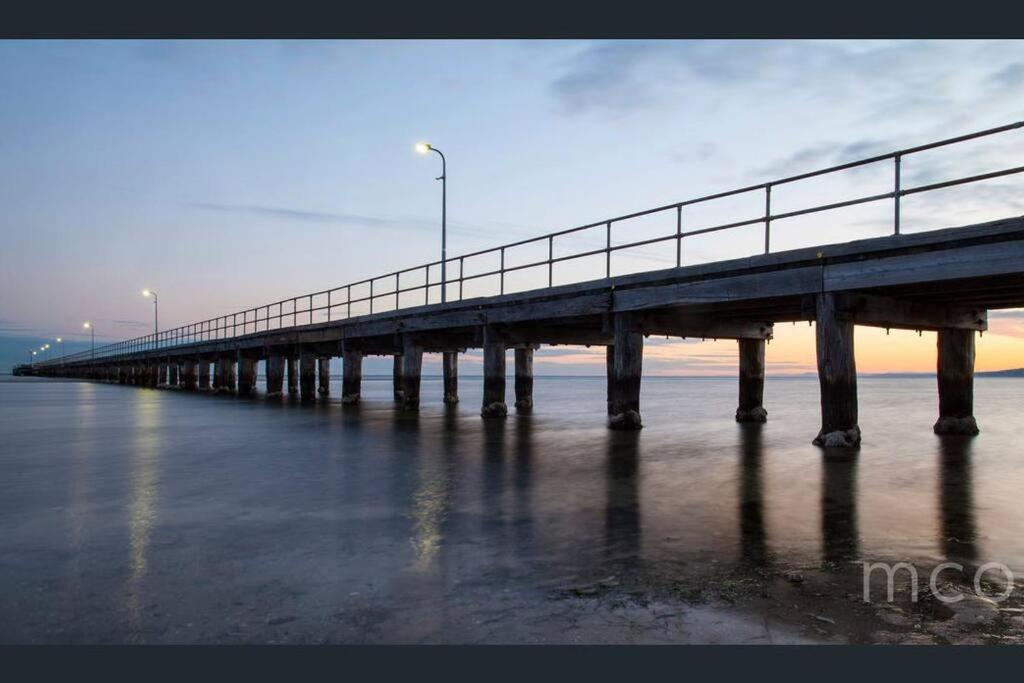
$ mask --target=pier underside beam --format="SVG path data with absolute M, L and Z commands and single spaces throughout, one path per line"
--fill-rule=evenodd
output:
M 973 412 L 973 390 L 975 355 L 975 332 L 969 329 L 939 329 L 937 337 L 937 373 L 939 400 L 939 418 L 932 429 L 938 434 L 978 435 L 979 431 Z
M 346 349 L 343 353 L 343 367 L 342 404 L 356 404 L 360 402 L 361 389 L 362 367 L 363 355 L 361 351 L 353 349 Z
M 856 372 L 854 352 L 854 323 L 840 318 L 836 305 L 836 295 L 829 293 L 818 294 L 816 305 L 816 347 L 820 392 L 822 427 L 813 444 L 825 447 L 858 447 L 861 441 L 858 414 Z
M 739 353 L 739 391 L 738 406 L 735 416 L 736 422 L 751 422 L 762 423 L 767 421 L 767 412 L 763 406 L 763 397 L 765 374 L 765 353 L 766 341 L 762 339 L 739 339 L 738 343 Z
M 443 372 L 443 402 L 448 405 L 453 405 L 459 403 L 458 390 L 458 351 L 445 351 L 442 358 Z
M 635 430 L 643 428 L 639 407 L 643 348 L 643 334 L 635 329 L 631 313 L 617 313 L 614 317 L 614 350 L 612 360 L 612 374 L 609 384 L 609 427 L 613 429 L 626 430 Z
M 951 306 L 919 299 L 899 298 L 859 292 L 835 294 L 837 318 L 860 325 L 898 329 L 936 331 L 946 329 L 956 329 L 976 331 L 987 330 L 987 309 L 964 306 Z
M 481 416 L 485 418 L 503 418 L 507 416 L 507 406 L 505 401 L 506 383 L 506 360 L 505 356 L 506 348 L 505 341 L 486 326 L 483 331 L 484 383 Z

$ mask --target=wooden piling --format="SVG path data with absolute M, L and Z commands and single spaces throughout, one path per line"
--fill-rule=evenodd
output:
M 251 396 L 254 392 L 256 383 L 256 376 L 257 360 L 250 357 L 240 356 L 238 360 L 238 395 L 241 397 Z
M 402 379 L 403 361 L 400 353 L 393 355 L 393 397 L 395 402 L 401 403 L 403 399 L 403 384 Z
M 490 329 L 485 327 L 483 352 L 484 360 L 484 386 L 481 415 L 485 418 L 504 418 L 507 414 L 507 406 L 505 402 L 506 366 L 506 360 L 505 356 L 506 346 L 504 341 L 496 336 Z
M 300 355 L 299 364 L 299 369 L 300 399 L 303 401 L 311 401 L 315 400 L 316 388 L 316 357 L 311 353 L 304 352 Z
M 739 357 L 739 390 L 738 407 L 735 414 L 736 422 L 749 422 L 762 423 L 767 421 L 767 412 L 763 406 L 763 397 L 765 374 L 765 353 L 766 343 L 764 339 L 738 339 Z
M 606 345 L 606 406 L 608 416 L 612 415 L 613 399 L 613 385 L 615 348 L 613 344 Z
M 633 328 L 630 313 L 616 313 L 614 323 L 614 351 L 610 395 L 610 408 L 609 427 L 613 429 L 626 430 L 635 430 L 643 428 L 639 409 L 643 348 L 643 334 Z
M 407 410 L 418 410 L 420 399 L 421 371 L 423 350 L 421 346 L 417 345 L 411 335 L 405 335 L 403 341 L 402 366 L 402 407 Z
M 526 411 L 533 409 L 533 362 L 534 350 L 530 347 L 517 347 L 514 352 L 515 378 L 514 384 L 515 394 L 515 408 Z
M 356 404 L 360 402 L 362 369 L 362 363 L 363 355 L 361 351 L 353 349 L 346 349 L 343 353 L 343 367 L 342 400 L 342 404 Z
M 443 391 L 444 395 L 443 400 L 445 404 L 452 405 L 459 403 L 458 390 L 458 351 L 447 351 L 443 353 Z
M 266 372 L 267 394 L 267 398 L 277 398 L 283 395 L 284 376 L 285 360 L 283 356 L 277 355 L 269 355 L 266 360 Z
M 299 395 L 299 380 L 298 361 L 297 357 L 289 356 L 286 363 L 287 369 L 287 380 L 288 394 L 293 397 Z
M 318 385 L 317 394 L 323 397 L 329 396 L 330 392 L 330 357 L 321 357 L 317 359 L 318 371 Z
M 213 367 L 212 388 L 214 392 L 219 393 L 223 385 L 225 372 L 224 368 L 225 362 L 224 358 L 217 357 L 213 362 Z
M 937 378 L 939 398 L 939 418 L 932 429 L 937 434 L 976 435 L 980 432 L 973 412 L 973 390 L 975 355 L 975 331 L 968 329 L 954 329 L 944 328 L 937 331 Z
M 154 384 L 156 387 L 161 388 L 165 387 L 168 383 L 168 367 L 167 363 L 161 362 L 156 365 L 156 378 Z
M 225 393 L 234 393 L 236 386 L 236 367 L 234 358 L 227 357 L 223 359 L 222 369 L 223 367 L 223 377 L 218 391 Z
M 174 361 L 168 364 L 168 386 L 172 388 L 177 388 L 179 385 L 179 365 L 177 361 Z
M 208 359 L 200 358 L 198 361 L 198 390 L 202 392 L 209 391 L 210 389 L 210 363 Z
M 854 348 L 854 323 L 838 316 L 835 294 L 823 293 L 816 296 L 816 346 L 820 391 L 822 427 L 813 444 L 829 448 L 838 447 L 855 447 L 860 444 L 861 434 L 858 423 L 857 387 Z
M 196 362 L 190 358 L 182 362 L 182 388 L 187 391 L 195 391 L 197 387 L 196 368 Z

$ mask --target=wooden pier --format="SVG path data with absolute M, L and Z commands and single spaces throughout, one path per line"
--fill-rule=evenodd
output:
M 266 361 L 267 397 L 295 396 L 309 403 L 329 395 L 329 359 L 343 359 L 342 404 L 359 403 L 363 357 L 370 355 L 394 357 L 394 398 L 405 410 L 416 410 L 420 404 L 422 354 L 443 353 L 445 403 L 458 402 L 457 355 L 471 348 L 484 350 L 482 418 L 499 419 L 507 417 L 506 352 L 514 349 L 514 408 L 532 409 L 534 351 L 550 345 L 607 346 L 608 426 L 614 429 L 641 429 L 644 339 L 649 335 L 706 339 L 736 339 L 739 363 L 737 421 L 765 422 L 769 414 L 763 404 L 766 350 L 775 322 L 814 321 L 821 402 L 821 428 L 813 442 L 827 448 L 855 447 L 860 443 L 855 356 L 855 326 L 937 331 L 937 433 L 978 434 L 973 413 L 974 333 L 986 330 L 988 309 L 1024 307 L 1024 218 L 1016 217 L 989 223 L 825 245 L 693 266 L 685 266 L 517 293 L 431 304 L 336 320 L 254 331 L 220 339 L 184 340 L 157 348 L 117 349 L 100 357 L 83 357 L 17 368 L 21 374 L 73 377 L 141 386 L 251 395 L 258 361 Z

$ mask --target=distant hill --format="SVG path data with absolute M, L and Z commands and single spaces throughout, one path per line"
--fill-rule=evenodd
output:
M 1020 368 L 1016 369 L 1011 369 L 995 371 L 977 372 L 975 376 L 990 377 L 1024 377 L 1024 368 Z

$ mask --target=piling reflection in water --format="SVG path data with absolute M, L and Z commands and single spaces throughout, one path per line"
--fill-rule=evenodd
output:
M 607 436 L 606 481 L 607 491 L 605 518 L 605 554 L 607 559 L 625 563 L 627 567 L 636 565 L 640 549 L 642 529 L 641 524 L 639 481 L 639 431 L 610 431 Z
M 858 458 L 857 454 L 838 449 L 829 449 L 822 458 L 823 480 L 821 502 L 822 533 L 823 539 L 823 559 L 826 564 L 839 564 L 859 559 L 859 543 L 857 509 L 857 474 Z
M 752 567 L 762 567 L 766 565 L 768 556 L 764 516 L 762 469 L 763 452 L 762 435 L 763 424 L 758 423 L 743 423 L 736 425 L 740 433 L 740 485 L 738 494 L 741 544 L 741 562 Z
M 859 561 L 928 563 L 943 558 L 966 566 L 996 559 L 1017 573 L 1023 558 L 1018 495 L 1024 454 L 1014 446 L 1012 421 L 1022 385 L 991 380 L 984 405 L 1006 408 L 984 419 L 992 426 L 978 439 L 937 438 L 899 429 L 905 421 L 930 426 L 934 406 L 915 400 L 933 393 L 933 380 L 865 381 L 863 422 L 893 437 L 883 446 L 868 440 L 854 459 L 837 459 L 808 445 L 803 435 L 819 420 L 814 380 L 783 380 L 773 387 L 776 422 L 739 425 L 732 420 L 734 381 L 661 380 L 644 385 L 651 424 L 641 432 L 612 432 L 592 416 L 604 405 L 603 380 L 540 380 L 534 412 L 495 421 L 479 419 L 479 393 L 466 385 L 460 405 L 443 406 L 440 380 L 425 380 L 419 413 L 394 407 L 390 377 L 364 382 L 362 403 L 341 407 L 339 391 L 316 409 L 270 401 L 213 401 L 183 392 L 135 391 L 93 384 L 34 385 L 17 394 L 0 384 L 0 521 L 0 553 L 13 579 L 0 583 L 0 610 L 11 638 L 47 642 L 59 639 L 163 642 L 242 637 L 264 642 L 292 629 L 305 637 L 376 641 L 441 639 L 454 628 L 464 639 L 500 640 L 508 623 L 559 624 L 563 594 L 597 585 L 596 607 L 618 590 L 678 597 L 717 580 L 748 582 L 764 566 L 786 570 L 853 561 L 837 600 L 859 590 Z M 284 629 L 267 625 L 270 618 L 295 616 Z M 896 418 L 891 405 L 907 406 Z
M 939 473 L 940 546 L 947 559 L 967 564 L 977 560 L 978 554 L 972 486 L 972 471 L 971 454 L 973 438 L 959 436 L 945 436 L 938 439 Z

